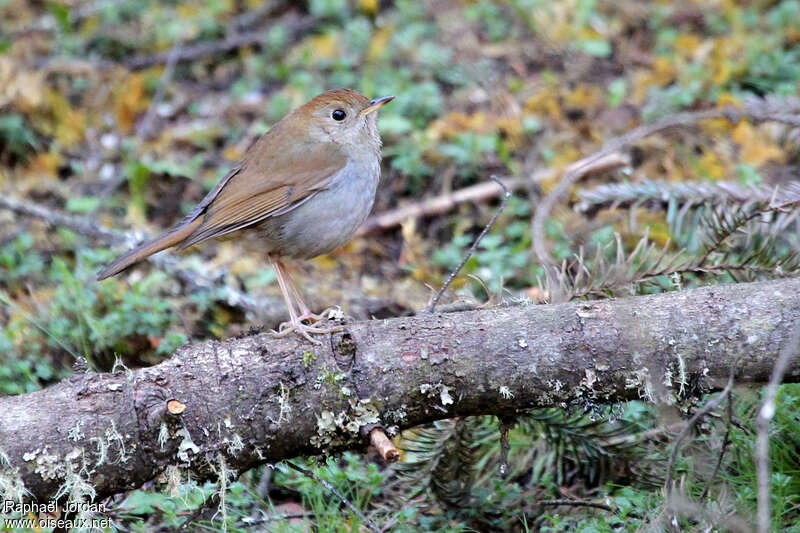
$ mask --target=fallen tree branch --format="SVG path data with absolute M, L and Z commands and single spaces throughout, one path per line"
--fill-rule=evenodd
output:
M 372 424 L 399 430 L 439 419 L 482 414 L 510 416 L 530 407 L 607 402 L 643 398 L 653 401 L 671 401 L 676 394 L 699 394 L 725 386 L 732 361 L 742 354 L 735 375 L 735 383 L 767 383 L 776 360 L 800 322 L 800 278 L 777 281 L 719 286 L 625 299 L 540 306 L 522 306 L 349 323 L 315 347 L 297 338 L 274 339 L 268 333 L 183 346 L 170 360 L 149 368 L 112 374 L 80 373 L 44 390 L 0 399 L 0 488 L 4 499 L 38 498 L 41 502 L 60 494 L 66 501 L 88 501 L 135 488 L 165 472 L 168 478 L 214 479 L 222 472 L 235 475 L 261 464 L 298 456 L 366 446 L 369 437 L 360 430 Z M 785 373 L 785 381 L 800 381 L 800 361 L 794 358 Z

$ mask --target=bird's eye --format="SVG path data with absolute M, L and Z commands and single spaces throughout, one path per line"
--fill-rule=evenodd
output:
M 331 116 L 334 120 L 339 121 L 343 121 L 346 117 L 346 112 L 341 109 L 337 109 L 332 112 Z

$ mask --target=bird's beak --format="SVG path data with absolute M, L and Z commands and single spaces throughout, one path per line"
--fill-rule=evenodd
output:
M 366 108 L 361 111 L 360 114 L 365 115 L 377 110 L 385 104 L 389 102 L 395 98 L 394 96 L 386 96 L 381 98 L 375 99 L 370 101 L 370 105 Z

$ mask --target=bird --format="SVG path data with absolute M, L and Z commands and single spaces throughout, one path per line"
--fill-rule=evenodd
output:
M 273 268 L 289 313 L 289 321 L 282 323 L 272 335 L 282 337 L 293 332 L 315 344 L 321 343 L 311 336 L 336 331 L 316 324 L 325 316 L 312 313 L 303 300 L 285 264 L 285 260 L 305 260 L 327 253 L 348 242 L 372 209 L 381 173 L 381 141 L 377 126 L 378 110 L 395 97 L 389 96 L 371 100 L 355 90 L 343 88 L 323 92 L 278 121 L 252 144 L 243 157 L 189 213 L 177 226 L 129 251 L 98 272 L 97 279 L 102 280 L 115 275 L 154 254 L 171 247 L 181 250 L 211 239 L 236 238 L 244 232 L 256 232 L 267 259 Z

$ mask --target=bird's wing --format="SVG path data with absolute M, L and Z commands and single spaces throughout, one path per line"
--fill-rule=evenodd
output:
M 347 164 L 347 158 L 334 143 L 309 143 L 278 154 L 271 150 L 266 135 L 258 142 L 263 146 L 254 146 L 253 156 L 245 159 L 241 166 L 231 171 L 203 200 L 188 217 L 187 221 L 202 217 L 202 223 L 179 245 L 182 249 L 205 240 L 220 236 L 255 224 L 269 217 L 286 213 L 295 208 L 328 185 L 332 179 Z

